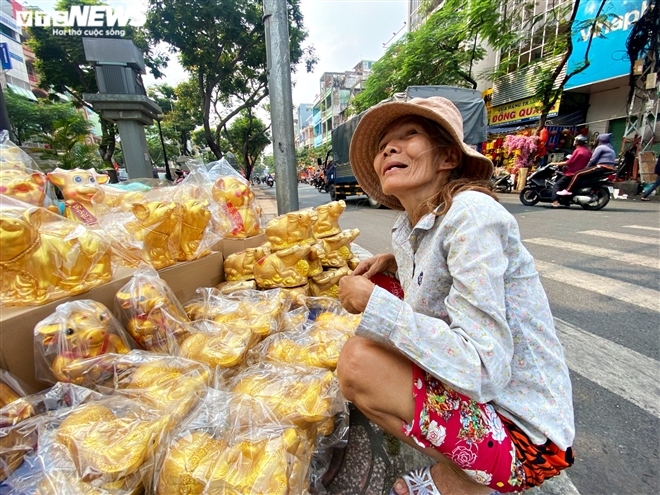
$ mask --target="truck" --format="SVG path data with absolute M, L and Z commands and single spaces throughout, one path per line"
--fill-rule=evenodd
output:
M 434 96 L 445 97 L 454 103 L 462 115 L 464 124 L 464 142 L 476 147 L 486 140 L 487 128 L 487 112 L 481 92 L 471 89 L 437 85 L 435 86 L 409 86 L 404 92 L 398 93 L 381 103 L 392 101 L 407 101 L 414 98 L 426 98 Z M 350 142 L 353 134 L 360 120 L 367 111 L 363 111 L 331 131 L 331 149 L 326 157 L 326 165 L 330 154 L 333 158 L 334 167 L 326 175 L 328 193 L 333 201 L 356 195 L 366 195 L 358 183 L 353 173 L 349 157 Z M 370 206 L 374 208 L 381 208 L 380 204 L 371 198 L 368 198 Z

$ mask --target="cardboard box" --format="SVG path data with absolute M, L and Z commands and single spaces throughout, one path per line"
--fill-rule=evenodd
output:
M 219 244 L 221 246 L 221 250 L 223 254 L 224 258 L 226 258 L 231 254 L 250 248 L 257 247 L 267 242 L 267 238 L 264 232 L 256 236 L 244 239 L 222 239 Z
M 58 305 L 71 300 L 90 299 L 100 302 L 114 312 L 114 296 L 119 289 L 129 282 L 134 270 L 120 266 L 116 271 L 112 280 L 105 284 L 78 295 L 57 300 L 41 306 L 23 307 L 4 306 L 0 308 L 0 367 L 8 371 L 36 390 L 45 389 L 48 385 L 37 381 L 34 377 L 35 372 L 33 342 L 33 331 L 37 323 L 53 313 Z M 159 270 L 160 277 L 166 281 L 183 305 L 195 296 L 197 288 L 215 286 L 224 280 L 223 259 L 222 253 L 216 252 L 198 260 L 181 263 Z

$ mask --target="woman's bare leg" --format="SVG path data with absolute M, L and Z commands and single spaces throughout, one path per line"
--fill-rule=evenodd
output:
M 436 463 L 431 469 L 431 474 L 438 489 L 443 495 L 478 495 L 491 493 L 493 490 L 472 480 L 452 461 L 433 448 L 423 449 L 402 432 L 402 422 L 410 423 L 414 415 L 414 402 L 412 394 L 413 381 L 412 364 L 407 358 L 393 348 L 384 346 L 368 339 L 356 336 L 349 339 L 344 346 L 340 354 L 337 371 L 342 394 L 373 422 L 398 439 L 432 458 Z M 405 484 L 400 478 L 395 484 L 396 491 L 401 495 L 408 494 Z

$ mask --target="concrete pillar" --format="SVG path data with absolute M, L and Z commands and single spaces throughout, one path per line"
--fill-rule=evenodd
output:
M 118 120 L 117 125 L 121 141 L 122 152 L 128 175 L 131 178 L 153 178 L 152 166 L 150 158 L 143 124 L 135 120 Z

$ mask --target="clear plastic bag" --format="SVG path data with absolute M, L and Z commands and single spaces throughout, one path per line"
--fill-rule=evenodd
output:
M 190 321 L 184 309 L 166 282 L 160 278 L 156 270 L 143 263 L 135 272 L 130 281 L 115 294 L 115 312 L 121 315 L 121 319 L 129 333 L 141 348 L 149 351 L 173 354 L 177 353 L 178 345 L 189 335 L 188 328 Z
M 44 208 L 35 207 L 5 196 L 0 196 L 0 302 L 10 305 L 38 305 L 70 295 L 81 293 L 106 282 L 112 277 L 110 243 L 96 232 L 82 225 L 70 221 Z
M 98 358 L 106 354 L 127 354 L 134 344 L 113 314 L 102 304 L 94 300 L 82 299 L 64 303 L 58 306 L 54 312 L 34 327 L 35 375 L 37 379 L 46 383 L 54 383 L 58 381 L 71 382 L 79 385 L 83 382 L 82 374 L 93 373 L 98 366 Z
M 0 427 L 2 427 L 15 424 L 26 419 L 34 414 L 32 407 L 24 398 L 28 393 L 29 388 L 18 379 L 7 371 L 0 369 Z

